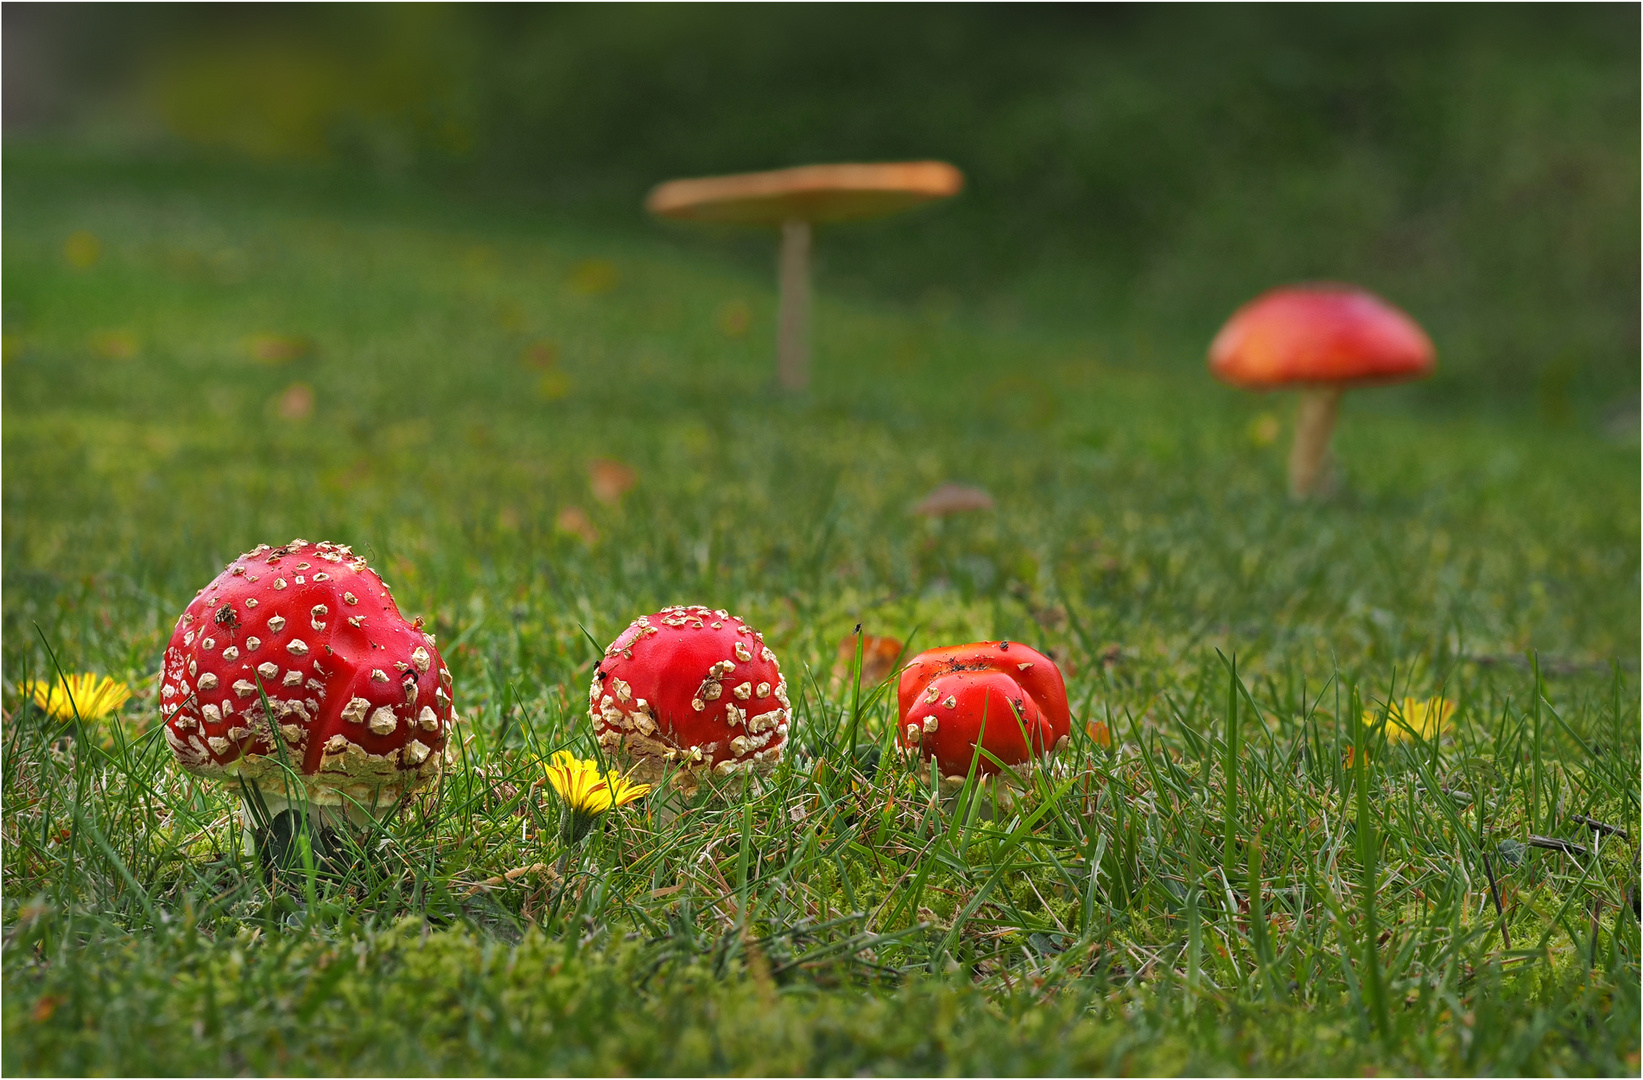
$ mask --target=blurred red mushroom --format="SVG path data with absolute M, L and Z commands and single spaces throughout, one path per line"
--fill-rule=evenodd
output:
M 437 773 L 453 715 L 452 682 L 431 635 L 402 617 L 385 582 L 345 545 L 297 540 L 274 549 L 264 544 L 235 560 L 194 598 L 180 618 L 164 656 L 160 692 L 166 739 L 182 768 L 198 776 L 249 786 L 271 816 L 302 806 L 322 828 L 386 813 Z M 248 805 L 247 826 L 262 825 Z
M 700 773 L 723 777 L 739 773 L 767 773 L 782 757 L 791 716 L 787 687 L 774 654 L 764 643 L 763 635 L 726 611 L 692 605 L 671 607 L 636 620 L 606 648 L 589 688 L 590 715 L 600 745 L 633 760 L 636 778 L 655 783 L 671 767 L 679 770 L 677 781 L 684 790 L 694 790 Z
M 1427 377 L 1436 365 L 1432 341 L 1408 315 L 1368 292 L 1348 285 L 1312 284 L 1274 289 L 1239 309 L 1220 330 L 1209 349 L 1209 365 L 1214 376 L 1232 385 L 1259 391 L 1297 385 L 1301 391 L 1300 411 L 1289 465 L 1290 491 L 1298 499 L 1318 494 L 1326 482 L 1325 466 L 1341 393 L 1349 386 L 1389 383 Z
M 600 458 L 591 462 L 589 466 L 590 485 L 594 498 L 605 504 L 614 504 L 619 502 L 623 496 L 638 483 L 638 475 L 632 468 L 618 461 Z
M 1036 650 L 1013 642 L 985 642 L 931 649 L 908 661 L 900 680 L 898 740 L 904 749 L 935 760 L 945 781 L 963 781 L 975 759 L 978 775 L 993 775 L 1001 767 L 975 751 L 978 743 L 1003 764 L 1014 767 L 1063 749 L 1070 737 L 1071 722 L 1064 681 L 1053 660 Z

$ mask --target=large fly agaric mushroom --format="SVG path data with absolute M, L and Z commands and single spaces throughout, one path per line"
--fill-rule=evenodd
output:
M 160 692 L 166 739 L 183 768 L 196 775 L 254 787 L 271 817 L 301 804 L 323 826 L 385 813 L 438 772 L 453 712 L 451 678 L 421 620 L 406 622 L 381 578 L 346 546 L 297 540 L 274 549 L 264 544 L 238 558 L 198 594 L 179 619 L 163 661 Z M 258 824 L 248 805 L 248 826 Z
M 658 781 L 670 765 L 680 770 L 680 787 L 693 791 L 700 772 L 723 777 L 740 772 L 769 772 L 783 755 L 791 714 L 786 685 L 773 652 L 764 643 L 763 635 L 725 611 L 695 605 L 670 607 L 637 619 L 607 647 L 589 689 L 590 713 L 599 744 L 634 760 L 634 774 L 648 782 Z
M 1019 643 L 1004 641 L 975 643 L 927 650 L 907 663 L 900 678 L 898 740 L 903 748 L 935 761 L 945 782 L 963 782 L 974 759 L 979 776 L 999 773 L 999 765 L 976 752 L 977 743 L 1004 764 L 1013 767 L 1064 749 L 1070 736 L 1071 722 L 1064 680 L 1056 664 L 1045 655 Z
M 1240 388 L 1265 390 L 1297 385 L 1301 391 L 1299 417 L 1289 465 L 1291 494 L 1300 499 L 1319 493 L 1325 482 L 1325 466 L 1341 393 L 1350 386 L 1397 382 L 1426 377 L 1436 364 L 1432 341 L 1408 315 L 1364 290 L 1345 285 L 1313 284 L 1274 289 L 1239 309 L 1220 330 L 1209 349 L 1209 365 L 1214 376 Z
M 886 216 L 928 201 L 950 197 L 962 190 L 963 174 L 947 163 L 930 161 L 905 163 L 815 165 L 765 172 L 671 181 L 655 187 L 646 198 L 646 209 L 659 216 L 702 222 L 781 227 L 779 266 L 778 375 L 781 386 L 790 391 L 802 390 L 809 380 L 809 259 L 812 225 Z

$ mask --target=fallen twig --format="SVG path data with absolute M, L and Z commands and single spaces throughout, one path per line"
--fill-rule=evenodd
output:
M 1584 858 L 1589 855 L 1589 851 L 1585 846 L 1561 839 L 1534 835 L 1530 835 L 1528 839 L 1529 846 L 1553 850 L 1558 850 L 1571 855 Z
M 1585 825 L 1594 832 L 1607 835 L 1618 835 L 1628 842 L 1631 838 L 1629 831 L 1623 828 L 1592 819 L 1584 815 L 1578 814 L 1572 816 L 1573 821 Z

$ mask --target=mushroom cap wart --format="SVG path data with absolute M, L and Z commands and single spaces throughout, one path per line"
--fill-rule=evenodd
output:
M 671 607 L 637 619 L 607 647 L 589 686 L 589 706 L 595 734 L 603 748 L 634 758 L 641 779 L 654 780 L 671 765 L 690 774 L 708 771 L 723 776 L 738 772 L 767 772 L 781 759 L 791 718 L 787 687 L 774 653 L 765 645 L 763 635 L 726 611 L 692 605 Z
M 896 213 L 922 203 L 955 195 L 964 187 L 963 174 L 943 161 L 901 163 L 812 165 L 773 171 L 670 181 L 657 186 L 646 196 L 646 209 L 660 216 L 695 221 L 751 225 L 777 225 L 793 219 L 814 223 L 867 219 Z
M 1009 766 L 1025 764 L 1035 757 L 1061 750 L 1070 736 L 1071 722 L 1064 680 L 1054 661 L 1036 650 L 1013 642 L 982 642 L 928 650 L 907 663 L 900 678 L 898 741 L 903 748 L 935 759 L 944 778 L 967 776 L 978 739 L 987 751 Z M 977 774 L 992 775 L 1001 769 L 985 756 L 978 756 Z
M 1429 337 L 1408 315 L 1368 292 L 1348 285 L 1318 284 L 1277 288 L 1241 307 L 1219 331 L 1209 350 L 1211 372 L 1224 382 L 1244 388 L 1265 389 L 1295 384 L 1366 384 L 1394 382 L 1425 377 L 1435 366 L 1435 350 Z
M 167 741 L 183 769 L 206 778 L 244 777 L 270 793 L 284 793 L 290 769 L 300 776 L 308 801 L 320 805 L 388 806 L 437 775 L 453 716 L 452 682 L 431 635 L 402 617 L 385 582 L 345 545 L 298 540 L 277 548 L 262 545 L 238 558 L 196 596 L 180 617 L 163 660 L 160 694 Z

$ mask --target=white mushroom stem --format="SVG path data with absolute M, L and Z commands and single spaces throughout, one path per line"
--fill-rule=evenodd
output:
M 1340 385 L 1309 386 L 1301 391 L 1296 431 L 1289 464 L 1290 494 L 1297 499 L 1310 498 L 1320 493 L 1326 482 L 1330 443 L 1338 412 L 1338 406 L 1342 391 Z
M 783 222 L 779 255 L 778 375 L 781 388 L 787 391 L 802 391 L 808 384 L 810 356 L 809 328 L 810 296 L 809 262 L 811 243 L 811 225 L 806 221 L 796 219 Z

